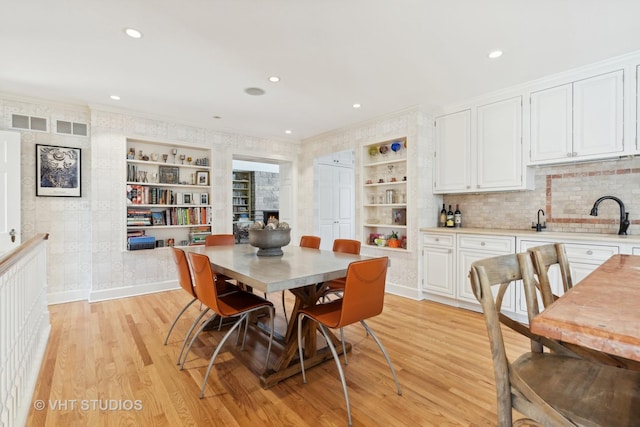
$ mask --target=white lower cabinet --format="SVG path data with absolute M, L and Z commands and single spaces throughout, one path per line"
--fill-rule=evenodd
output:
M 474 262 L 486 258 L 515 253 L 515 236 L 496 236 L 465 234 L 458 234 L 457 239 L 457 295 L 459 300 L 477 305 L 479 304 L 472 290 L 469 277 L 470 266 Z M 503 301 L 503 309 L 507 311 L 515 311 L 515 299 L 511 289 L 505 295 Z
M 451 234 L 423 234 L 423 248 L 422 252 L 423 268 L 423 287 L 424 291 L 440 296 L 451 298 L 456 298 L 455 279 L 455 235 Z

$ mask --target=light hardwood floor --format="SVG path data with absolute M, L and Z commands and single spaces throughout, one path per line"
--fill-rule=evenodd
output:
M 96 303 L 79 302 L 50 306 L 52 330 L 28 420 L 28 426 L 181 426 L 343 426 L 347 424 L 345 404 L 336 365 L 330 361 L 307 371 L 307 385 L 297 375 L 269 389 L 260 387 L 258 376 L 264 362 L 264 341 L 250 331 L 245 352 L 241 356 L 233 335 L 217 359 L 209 379 L 204 400 L 197 397 L 212 349 L 221 335 L 218 331 L 203 333 L 182 372 L 175 363 L 183 337 L 198 312 L 197 304 L 193 304 L 176 326 L 167 346 L 163 342 L 170 322 L 189 297 L 183 290 Z M 496 403 L 492 365 L 484 321 L 481 314 L 425 301 L 418 302 L 387 294 L 383 313 L 368 322 L 384 344 L 396 368 L 403 391 L 403 396 L 396 395 L 393 380 L 383 357 L 372 338 L 367 336 L 360 324 L 345 328 L 345 338 L 354 345 L 345 369 L 352 408 L 353 426 L 431 426 L 496 425 Z M 510 357 L 528 350 L 528 343 L 516 334 L 504 331 Z M 277 330 L 284 331 L 284 322 L 279 302 L 280 294 L 272 294 L 278 315 Z M 246 365 L 238 357 L 256 361 Z M 39 401 L 44 401 L 46 409 L 38 410 Z M 289 310 L 294 300 L 288 299 Z

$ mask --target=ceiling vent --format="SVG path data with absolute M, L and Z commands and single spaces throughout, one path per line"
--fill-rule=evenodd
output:
M 45 118 L 28 116 L 13 114 L 12 117 L 12 128 L 42 132 L 48 132 L 48 120 Z
M 60 120 L 56 120 L 56 133 L 61 134 L 79 136 L 88 136 L 88 124 Z

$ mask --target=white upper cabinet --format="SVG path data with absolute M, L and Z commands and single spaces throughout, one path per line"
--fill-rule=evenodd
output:
M 522 131 L 522 96 L 516 97 L 485 105 L 479 106 L 477 110 L 478 121 L 477 138 L 477 190 L 496 190 L 518 188 L 523 184 Z
M 434 170 L 435 180 L 434 184 L 436 192 L 445 192 L 471 189 L 471 110 L 465 110 L 436 118 L 436 156 Z
M 598 159 L 620 155 L 624 151 L 623 134 L 623 71 L 619 70 L 548 89 L 531 93 L 531 139 L 530 160 L 532 164 L 556 163 L 569 161 Z
M 500 191 L 526 189 L 527 179 L 524 173 L 522 142 L 522 96 L 511 98 L 477 106 L 469 109 L 436 118 L 435 127 L 436 140 L 434 193 L 455 193 Z

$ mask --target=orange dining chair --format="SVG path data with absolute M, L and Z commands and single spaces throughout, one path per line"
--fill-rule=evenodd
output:
M 210 234 L 205 239 L 205 246 L 213 246 L 234 245 L 235 243 L 235 238 L 233 234 Z
M 220 341 L 211 358 L 203 381 L 199 398 L 203 398 L 207 380 L 215 360 L 225 342 L 235 329 L 240 327 L 243 321 L 248 320 L 248 314 L 265 308 L 269 310 L 270 326 L 270 334 L 265 365 L 267 369 L 273 339 L 274 321 L 274 308 L 271 302 L 250 292 L 240 290 L 222 295 L 218 293 L 216 284 L 221 280 L 212 270 L 209 258 L 205 255 L 189 252 L 188 258 L 191 265 L 197 298 L 218 315 L 223 318 L 238 317 L 238 319 Z M 211 320 L 207 320 L 195 333 L 184 356 L 181 367 L 183 369 L 188 354 L 197 337 Z M 245 327 L 241 350 L 244 350 L 246 335 Z M 240 333 L 238 328 L 238 338 Z
M 319 249 L 321 241 L 321 238 L 317 236 L 307 235 L 301 236 L 299 246 L 302 247 L 314 249 Z M 285 303 L 285 291 L 283 291 L 281 296 L 282 300 L 282 304 L 285 321 L 288 323 L 286 308 Z
M 194 298 L 184 306 L 182 310 L 178 313 L 170 327 L 170 328 L 163 344 L 166 345 L 170 335 L 178 320 L 190 305 L 198 299 L 195 289 L 193 285 L 192 277 L 185 252 L 181 249 L 172 247 L 173 258 L 177 269 L 179 282 L 180 286 Z M 200 315 L 195 320 L 184 338 L 177 364 L 179 363 L 187 341 L 196 326 L 207 313 L 208 309 L 201 311 Z M 218 289 L 218 293 L 223 294 L 238 291 L 237 287 L 221 279 L 217 284 Z
M 365 320 L 378 315 L 383 311 L 388 257 L 383 257 L 351 262 L 348 269 L 342 298 L 323 304 L 319 304 L 301 309 L 298 318 L 298 349 L 303 379 L 306 384 L 306 378 L 302 345 L 302 330 L 304 316 L 318 323 L 335 360 L 340 375 L 346 403 L 349 425 L 352 426 L 352 420 L 346 382 L 337 352 L 327 328 L 341 328 L 359 321 L 381 350 L 388 364 L 397 387 L 397 395 L 403 394 L 391 361 L 381 342 L 367 324 Z M 346 349 L 343 341 L 341 350 L 346 353 Z

